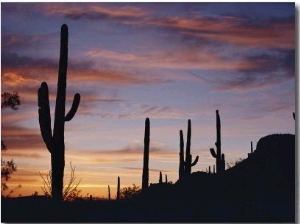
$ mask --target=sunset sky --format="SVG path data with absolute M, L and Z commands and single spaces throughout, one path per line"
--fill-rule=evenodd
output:
M 22 104 L 16 112 L 7 108 L 1 110 L 1 138 L 9 149 L 1 155 L 6 160 L 13 158 L 18 168 L 7 184 L 11 189 L 20 184 L 22 188 L 15 191 L 14 195 L 30 195 L 36 191 L 42 194 L 41 187 L 44 183 L 38 172 L 45 174 L 51 169 L 50 155 L 41 137 L 38 118 L 37 91 L 42 81 L 48 82 L 51 104 L 51 118 L 53 123 L 54 115 L 59 55 L 60 27 L 65 23 L 69 28 L 69 53 L 66 112 L 70 108 L 74 93 L 81 93 L 80 107 L 72 121 L 66 123 L 65 140 L 65 182 L 69 179 L 70 170 L 69 162 L 76 166 L 75 176 L 81 180 L 80 188 L 83 196 L 91 194 L 95 197 L 107 197 L 107 185 L 111 186 L 112 196 L 116 195 L 117 176 L 121 177 L 121 188 L 135 184 L 141 187 L 142 175 L 144 127 L 146 117 L 150 117 L 150 183 L 158 183 L 159 171 L 168 175 L 168 181 L 176 182 L 178 178 L 179 158 L 179 130 L 183 130 L 186 142 L 187 121 L 191 118 L 192 124 L 191 152 L 194 158 L 199 154 L 199 162 L 191 171 L 203 171 L 216 162 L 209 152 L 216 140 L 216 125 L 215 110 L 219 109 L 222 129 L 222 150 L 228 163 L 246 157 L 252 140 L 254 148 L 261 137 L 275 133 L 295 133 L 295 123 L 291 113 L 295 111 L 295 3 L 289 3 L 88 3 L 1 3 L 1 92 L 18 90 Z

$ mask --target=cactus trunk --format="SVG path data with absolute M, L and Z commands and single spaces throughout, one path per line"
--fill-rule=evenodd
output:
M 162 184 L 162 172 L 160 171 L 159 179 L 159 183 Z
M 215 143 L 216 149 L 216 153 L 215 151 L 212 147 L 210 150 L 211 154 L 215 159 L 216 157 L 216 169 L 217 173 L 219 173 L 225 171 L 225 158 L 224 154 L 221 153 L 221 125 L 220 118 L 218 110 L 216 110 L 216 131 L 217 139 Z
M 111 200 L 110 185 L 109 184 L 108 187 L 108 200 Z
M 120 178 L 118 175 L 118 179 L 117 190 L 117 200 L 121 199 L 120 198 Z
M 180 146 L 179 161 L 179 180 L 182 180 L 183 179 L 185 174 L 184 167 L 184 146 L 183 133 L 181 129 L 180 132 Z
M 147 189 L 149 184 L 149 153 L 150 135 L 150 122 L 149 118 L 146 118 L 145 123 L 144 143 L 144 151 L 143 166 L 142 183 L 142 190 L 144 193 Z
M 52 179 L 52 190 L 51 194 L 53 199 L 58 201 L 63 200 L 63 182 L 65 161 L 64 126 L 66 121 L 70 121 L 74 116 L 76 112 L 80 102 L 80 95 L 76 93 L 73 102 L 72 107 L 68 114 L 65 116 L 66 87 L 66 85 L 68 58 L 68 27 L 64 24 L 61 29 L 60 55 L 57 90 L 53 135 L 51 129 L 51 120 L 50 113 L 49 98 L 48 87 L 46 82 L 42 83 L 38 91 L 39 120 L 41 133 L 44 141 L 51 155 Z

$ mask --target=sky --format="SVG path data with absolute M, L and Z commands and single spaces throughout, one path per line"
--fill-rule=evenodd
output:
M 121 178 L 121 188 L 136 185 L 141 186 L 142 179 L 144 131 L 146 117 L 150 118 L 150 140 L 149 183 L 158 183 L 160 170 L 173 184 L 178 180 L 179 158 L 179 131 L 183 130 L 185 143 L 188 119 L 192 121 L 191 153 L 194 157 L 199 156 L 199 162 L 192 168 L 192 172 L 203 171 L 216 162 L 209 152 L 216 140 L 216 109 L 220 112 L 221 122 L 222 150 L 228 163 L 247 157 L 253 140 L 254 150 L 260 138 L 273 133 L 295 133 L 295 123 L 291 113 L 295 111 L 295 3 L 81 3 L 15 3 L 1 2 L 1 93 L 17 91 L 21 97 L 21 105 L 17 111 L 1 108 L 1 138 L 9 149 L 2 153 L 2 158 L 7 160 L 14 159 L 18 169 L 7 183 L 11 190 L 20 184 L 21 188 L 14 191 L 13 196 L 33 194 L 36 190 L 41 196 L 43 181 L 38 172 L 46 175 L 51 168 L 50 155 L 41 136 L 38 118 L 37 91 L 43 81 L 49 85 L 51 117 L 53 127 L 57 83 L 61 24 L 67 24 L 69 29 L 69 46 L 66 113 L 71 106 L 74 93 L 81 93 L 81 101 L 77 112 L 72 120 L 65 123 L 65 183 L 70 179 L 70 163 L 77 167 L 75 173 L 83 196 L 107 197 L 107 184 L 111 187 L 112 196 L 116 195 L 117 176 Z

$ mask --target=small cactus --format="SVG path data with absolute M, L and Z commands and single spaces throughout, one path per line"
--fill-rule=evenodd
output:
M 167 173 L 165 176 L 165 182 L 167 185 L 168 182 Z
M 109 184 L 108 187 L 108 200 L 111 200 L 110 185 Z
M 118 179 L 117 190 L 117 200 L 121 199 L 120 198 L 120 178 L 118 175 Z
M 248 157 L 250 157 L 253 153 L 253 144 L 251 140 L 251 151 L 252 152 L 248 153 Z
M 163 183 L 162 180 L 162 172 L 160 171 L 159 179 L 159 183 L 162 184 Z

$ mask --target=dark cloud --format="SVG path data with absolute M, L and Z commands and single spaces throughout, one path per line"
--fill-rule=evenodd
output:
M 254 54 L 246 56 L 243 59 L 244 62 L 248 64 L 248 66 L 244 68 L 237 69 L 232 75 L 227 72 L 223 72 L 223 75 L 219 75 L 213 78 L 209 78 L 198 75 L 191 73 L 199 78 L 199 79 L 208 84 L 216 91 L 249 91 L 258 89 L 266 87 L 272 87 L 286 82 L 295 79 L 295 51 L 286 49 L 273 49 L 266 53 Z

